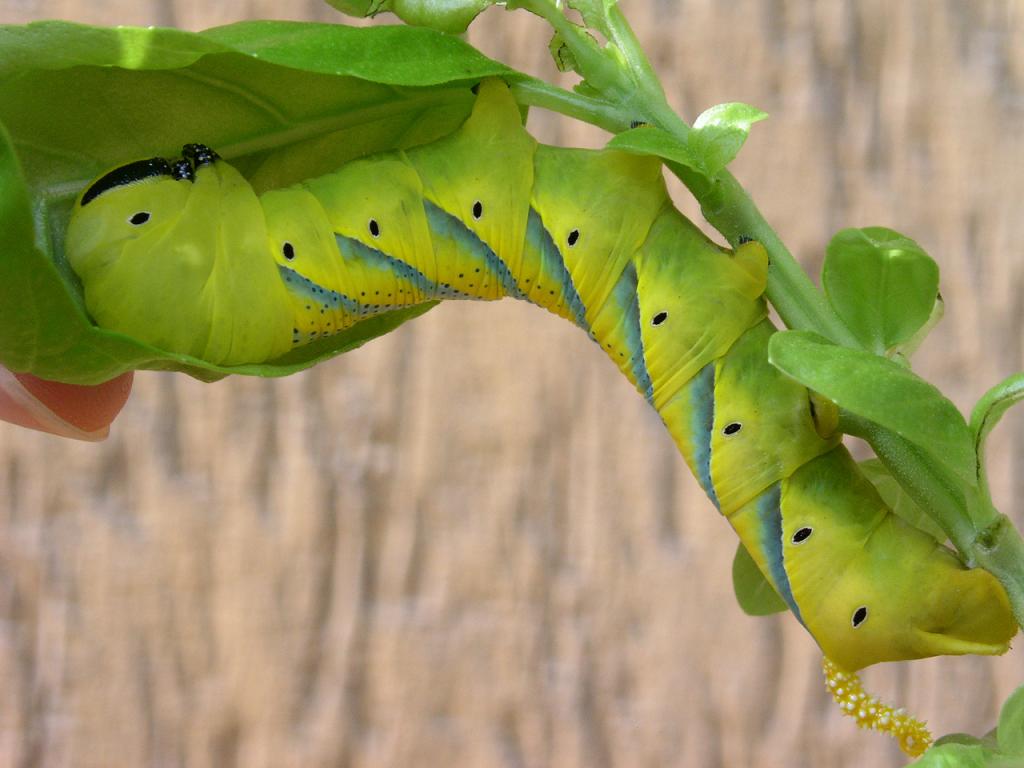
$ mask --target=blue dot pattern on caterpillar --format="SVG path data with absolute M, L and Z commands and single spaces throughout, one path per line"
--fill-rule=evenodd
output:
M 849 671 L 880 661 L 950 653 L 1000 653 L 1015 630 L 1005 594 L 989 573 L 964 568 L 949 551 L 892 515 L 833 433 L 827 407 L 767 363 L 766 349 L 774 329 L 765 316 L 766 252 L 754 241 L 731 252 L 714 244 L 671 205 L 657 159 L 613 151 L 571 150 L 540 145 L 523 129 L 518 108 L 504 83 L 483 82 L 472 114 L 458 131 L 432 144 L 351 161 L 334 172 L 258 196 L 231 165 L 206 152 L 195 168 L 153 160 L 122 167 L 84 192 L 68 230 L 68 260 L 84 282 L 87 308 L 99 324 L 137 336 L 156 346 L 226 365 L 272 360 L 376 315 L 438 299 L 524 299 L 572 321 L 599 344 L 660 415 L 711 502 L 727 517 L 763 574 L 833 661 Z

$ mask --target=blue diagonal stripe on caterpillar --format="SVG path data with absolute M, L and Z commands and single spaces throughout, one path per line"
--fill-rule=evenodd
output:
M 831 660 L 848 672 L 881 661 L 945 654 L 1004 652 L 1016 630 L 1004 590 L 987 572 L 966 568 L 948 548 L 893 516 L 834 434 L 820 434 L 807 390 L 779 373 L 767 361 L 767 344 L 775 330 L 766 317 L 767 254 L 752 240 L 732 252 L 713 243 L 671 205 L 657 159 L 621 153 L 540 146 L 522 127 L 520 111 L 503 82 L 482 82 L 473 115 L 454 133 L 430 145 L 357 159 L 329 174 L 259 195 L 229 163 L 192 147 L 181 160 L 126 165 L 126 172 L 110 171 L 77 202 L 66 237 L 68 261 L 82 280 L 87 308 L 97 324 L 137 337 L 159 347 L 226 365 L 264 362 L 377 314 L 439 298 L 524 298 L 577 324 L 601 347 L 658 412 L 697 479 L 773 585 Z

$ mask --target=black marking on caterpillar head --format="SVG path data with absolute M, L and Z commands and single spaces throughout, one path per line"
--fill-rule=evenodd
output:
M 635 119 L 630 121 L 630 128 L 635 129 L 639 127 L 647 126 L 648 124 L 647 122 L 639 119 Z
M 857 628 L 862 625 L 867 618 L 868 614 L 868 610 L 866 606 L 860 606 L 854 611 L 851 621 L 853 628 Z
M 738 238 L 738 244 L 742 246 L 747 243 L 754 241 L 754 238 L 746 235 L 740 235 Z
M 567 242 L 570 247 L 574 246 L 579 240 L 580 234 L 578 229 L 574 229 L 569 233 L 567 238 Z
M 220 158 L 218 154 L 206 145 L 197 143 L 187 144 L 182 147 L 182 156 L 191 163 L 196 170 L 201 166 L 211 164 Z
M 739 432 L 742 428 L 742 424 L 738 422 L 732 422 L 723 427 L 723 434 L 727 436 L 733 435 Z
M 131 216 L 127 221 L 134 226 L 139 226 L 149 221 L 151 217 L 150 211 L 139 211 Z
M 295 258 L 295 253 L 294 246 L 289 242 L 284 242 L 282 249 L 282 253 L 285 259 L 290 261 Z
M 148 178 L 162 176 L 173 176 L 171 165 L 163 158 L 156 157 L 145 160 L 136 161 L 112 170 L 93 183 L 83 195 L 81 202 L 83 207 L 103 193 L 117 187 L 133 184 Z
M 191 164 L 185 158 L 177 161 L 172 165 L 172 177 L 176 180 L 181 180 L 194 181 L 195 177 L 194 170 Z
M 805 526 L 798 529 L 791 538 L 792 543 L 795 545 L 799 544 L 808 539 L 814 530 L 810 527 Z
M 370 219 L 368 223 L 368 228 L 371 235 L 375 238 L 380 237 L 380 227 L 378 223 L 375 219 Z
M 662 310 L 654 315 L 651 320 L 651 324 L 654 326 L 658 326 L 665 322 L 668 317 L 667 311 Z
M 472 210 L 472 214 L 474 219 L 478 220 L 482 217 L 483 213 L 483 207 L 481 201 L 475 201 Z

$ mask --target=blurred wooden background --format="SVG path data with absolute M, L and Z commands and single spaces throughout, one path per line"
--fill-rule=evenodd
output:
M 853 767 L 902 765 L 895 746 L 841 718 L 822 688 L 815 645 L 790 616 L 748 619 L 735 607 L 729 579 L 735 538 L 697 488 L 655 416 L 591 343 L 569 325 L 522 303 L 449 305 L 348 356 L 287 380 L 241 379 L 206 386 L 181 376 L 144 373 L 106 444 L 76 444 L 0 424 L 0 767 L 69 766 L 345 766 L 433 766 L 599 768 L 651 766 Z M 888 224 L 918 239 L 941 263 L 947 316 L 916 363 L 966 410 L 989 385 L 1024 366 L 1020 333 L 1024 311 L 1024 7 L 1018 1 L 625 0 L 625 9 L 685 117 L 721 101 L 745 100 L 772 113 L 756 128 L 734 169 L 790 246 L 815 273 L 830 234 L 840 226 Z M 1001 659 L 945 659 L 873 668 L 868 683 L 930 720 L 937 732 L 988 730 L 1002 701 L 1024 678 L 1020 649 Z M 317 0 L 0 0 L 0 22 L 20 23 L 48 17 L 197 29 L 252 17 L 342 20 Z M 535 74 L 552 75 L 544 28 L 522 14 L 491 10 L 474 26 L 469 38 L 490 54 Z M 991 450 L 995 490 L 1005 510 L 1024 517 L 1024 417 L 1011 411 Z M 530 126 L 548 142 L 599 145 L 603 137 L 536 113 Z

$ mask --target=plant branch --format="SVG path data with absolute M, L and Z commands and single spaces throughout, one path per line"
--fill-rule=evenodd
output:
M 516 81 L 511 84 L 511 89 L 517 101 L 522 104 L 547 109 L 594 125 L 614 134 L 629 128 L 630 117 L 615 105 L 608 102 L 568 91 L 540 80 L 530 79 Z

